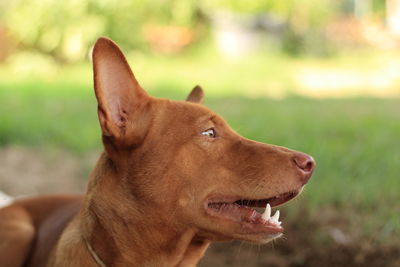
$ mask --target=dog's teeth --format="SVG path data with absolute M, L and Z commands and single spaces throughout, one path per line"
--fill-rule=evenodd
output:
M 279 220 L 280 213 L 278 209 L 273 216 L 272 215 L 271 220 L 275 221 L 273 222 L 279 223 L 278 219 Z
M 263 214 L 262 213 L 262 217 L 264 220 L 268 220 L 270 218 L 271 214 L 271 207 L 269 203 L 267 203 L 266 208 Z

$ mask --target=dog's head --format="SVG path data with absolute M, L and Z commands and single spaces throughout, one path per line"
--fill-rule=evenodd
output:
M 256 211 L 254 207 L 277 206 L 297 196 L 310 177 L 315 164 L 310 156 L 278 146 L 265 144 L 249 140 L 235 133 L 221 117 L 201 104 L 203 100 L 203 90 L 198 86 L 193 89 L 186 101 L 175 101 L 151 97 L 143 90 L 135 78 L 124 56 L 116 44 L 106 38 L 100 38 L 94 47 L 93 56 L 95 90 L 98 103 L 98 113 L 109 167 L 113 170 L 114 176 L 108 183 L 111 194 L 118 194 L 126 205 L 131 205 L 142 217 L 151 213 L 153 218 L 172 224 L 191 227 L 197 231 L 198 235 L 213 240 L 238 239 L 259 242 L 266 242 L 280 235 L 283 230 L 276 216 L 271 218 L 267 212 L 262 215 Z

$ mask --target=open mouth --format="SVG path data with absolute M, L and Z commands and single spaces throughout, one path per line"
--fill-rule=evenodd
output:
M 206 207 L 207 213 L 211 215 L 224 218 L 234 222 L 241 223 L 244 227 L 257 232 L 280 233 L 284 231 L 279 220 L 279 210 L 276 210 L 274 215 L 271 216 L 271 208 L 282 204 L 292 199 L 298 195 L 300 191 L 296 190 L 277 195 L 269 198 L 261 199 L 243 199 L 232 197 L 212 197 L 208 199 Z M 254 208 L 266 208 L 262 213 L 257 212 Z

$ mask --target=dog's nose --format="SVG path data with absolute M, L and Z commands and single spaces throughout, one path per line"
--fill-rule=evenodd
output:
M 309 179 L 310 178 L 315 166 L 315 162 L 313 158 L 310 156 L 306 154 L 300 152 L 296 152 L 293 158 L 293 161 L 302 174 L 302 179 L 305 184 Z

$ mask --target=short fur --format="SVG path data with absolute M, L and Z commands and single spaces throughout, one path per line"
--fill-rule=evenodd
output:
M 100 38 L 96 43 L 93 53 L 94 79 L 95 92 L 98 103 L 98 113 L 105 149 L 91 175 L 86 194 L 82 196 L 44 196 L 19 200 L 0 210 L 0 266 L 86 266 L 194 266 L 202 257 L 210 242 L 236 239 L 264 243 L 280 235 L 280 232 L 244 219 L 234 220 L 220 216 L 208 206 L 211 200 L 267 199 L 287 192 L 298 194 L 311 175 L 314 165 L 312 158 L 304 154 L 281 147 L 248 140 L 234 132 L 222 118 L 201 104 L 203 100 L 203 90 L 197 85 L 185 101 L 175 101 L 150 97 L 139 85 L 120 49 L 110 39 Z

